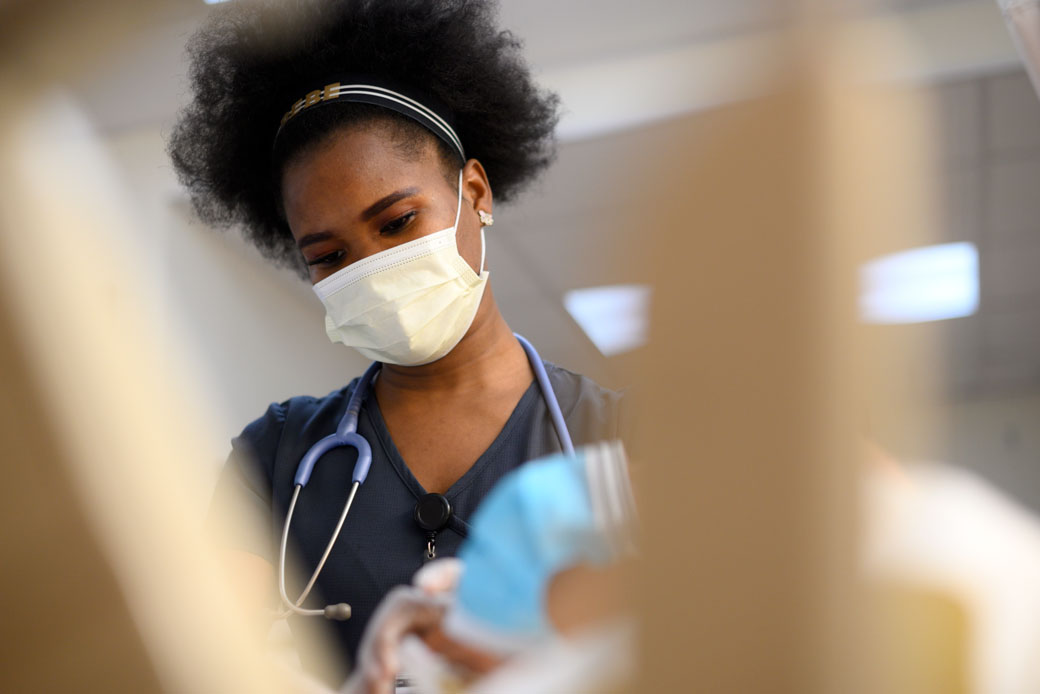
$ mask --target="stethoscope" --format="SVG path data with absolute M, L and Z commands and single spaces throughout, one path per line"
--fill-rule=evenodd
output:
M 279 554 L 279 591 L 285 610 L 280 616 L 287 616 L 292 613 L 305 616 L 323 616 L 329 619 L 345 620 L 351 617 L 351 607 L 345 603 L 329 605 L 322 609 L 307 609 L 300 607 L 311 591 L 337 540 L 359 487 L 365 481 L 371 465 L 371 446 L 357 431 L 359 414 L 366 394 L 381 366 L 380 362 L 373 362 L 364 373 L 349 399 L 348 404 L 335 432 L 316 442 L 302 457 L 296 471 L 293 491 L 282 532 Z M 345 505 L 323 554 L 298 599 L 294 602 L 288 599 L 285 584 L 285 560 L 290 524 L 300 492 L 307 483 L 318 460 L 330 450 L 343 447 L 351 447 L 358 451 L 352 477 L 352 482 Z M 514 334 L 525 351 L 538 383 L 563 450 L 567 455 L 574 455 L 573 444 L 558 401 L 540 357 L 534 347 L 522 336 Z M 434 540 L 436 533 L 447 525 L 452 515 L 450 502 L 441 494 L 427 494 L 419 500 L 414 511 L 414 520 L 427 534 L 426 559 L 435 557 Z

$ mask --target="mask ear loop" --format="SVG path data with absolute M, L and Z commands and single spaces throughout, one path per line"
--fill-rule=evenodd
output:
M 456 218 L 453 227 L 457 230 L 458 223 L 460 218 L 461 209 L 462 191 L 463 171 L 461 168 L 459 173 L 458 190 L 458 194 L 457 209 Z
M 458 223 L 460 218 L 461 210 L 463 171 L 461 168 L 459 174 L 457 212 L 455 222 L 453 228 L 457 231 Z M 485 228 L 482 224 L 481 229 L 481 242 L 482 246 L 481 257 L 478 274 L 484 273 L 484 268 L 486 249 L 484 230 Z
M 482 247 L 481 258 L 479 267 L 480 269 L 479 274 L 485 273 L 485 255 L 486 251 L 485 236 L 485 227 L 482 225 L 480 230 Z

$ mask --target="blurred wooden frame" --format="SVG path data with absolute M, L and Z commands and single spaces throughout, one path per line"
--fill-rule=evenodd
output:
M 175 2 L 25 2 L 0 10 L 0 349 L 5 387 L 3 429 L 7 474 L 0 511 L 5 546 L 3 645 L 0 691 L 217 691 L 282 692 L 295 690 L 265 656 L 207 542 L 201 516 L 210 490 L 201 473 L 203 399 L 192 392 L 192 379 L 159 335 L 139 278 L 113 230 L 135 228 L 121 181 L 85 120 L 62 90 L 102 64 L 111 45 L 175 6 Z
M 5 395 L 0 401 L 0 438 L 3 442 L 5 480 L 0 492 L 0 522 L 3 528 L 4 569 L 0 581 L 0 601 L 4 616 L 0 646 L 0 689 L 9 692 L 105 692 L 114 691 L 152 692 L 161 690 L 158 677 L 131 616 L 115 576 L 97 541 L 75 485 L 68 477 L 65 458 L 36 380 L 31 377 L 36 367 L 28 357 L 7 303 L 13 298 L 7 294 L 0 306 L 0 367 Z
M 906 90 L 887 86 L 869 71 L 877 56 L 904 49 L 897 36 L 867 46 L 877 53 L 851 55 L 839 28 L 806 23 L 786 46 L 778 42 L 774 93 L 697 116 L 689 141 L 677 142 L 646 205 L 655 244 L 645 258 L 647 280 L 654 288 L 651 339 L 634 378 L 644 389 L 635 454 L 645 550 L 632 582 L 644 618 L 640 677 L 633 691 L 661 692 L 805 694 L 905 691 L 908 683 L 934 682 L 927 692 L 965 691 L 966 631 L 944 634 L 943 652 L 960 655 L 923 676 L 936 663 L 908 657 L 896 666 L 876 652 L 870 639 L 919 616 L 938 614 L 924 609 L 870 633 L 865 624 L 871 609 L 858 571 L 857 490 L 862 435 L 871 436 L 870 413 L 927 431 L 926 405 L 932 367 L 930 345 L 872 341 L 857 323 L 857 265 L 867 257 L 927 243 L 934 226 L 929 119 L 923 100 Z M 918 634 L 941 633 L 921 624 Z

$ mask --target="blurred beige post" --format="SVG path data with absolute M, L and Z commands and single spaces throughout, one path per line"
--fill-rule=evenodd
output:
M 0 512 L 4 538 L 2 691 L 90 691 L 297 692 L 269 665 L 231 587 L 224 582 L 201 525 L 209 489 L 201 476 L 206 408 L 172 346 L 161 341 L 143 282 L 118 239 L 139 224 L 120 178 L 62 85 L 78 79 L 104 59 L 109 40 L 140 25 L 149 12 L 161 11 L 165 3 L 23 3 L 5 7 L 0 19 L 0 348 L 5 376 L 3 435 L 7 476 Z
M 893 675 L 876 659 L 864 618 L 864 591 L 857 575 L 857 480 L 867 409 L 898 419 L 907 414 L 904 365 L 924 365 L 911 351 L 865 352 L 856 322 L 856 263 L 876 253 L 912 246 L 930 226 L 929 190 L 921 185 L 929 164 L 925 112 L 895 89 L 867 88 L 869 75 L 836 28 L 777 43 L 774 92 L 757 99 L 704 114 L 694 140 L 676 145 L 670 169 L 660 179 L 671 182 L 656 200 L 658 236 L 647 275 L 654 286 L 652 334 L 641 371 L 646 389 L 636 450 L 645 547 L 636 582 L 644 617 L 640 680 L 634 692 L 807 693 L 902 690 L 893 681 L 910 682 L 916 674 Z M 963 658 L 934 677 L 918 677 L 919 691 L 961 691 Z M 876 42 L 874 58 L 900 47 Z

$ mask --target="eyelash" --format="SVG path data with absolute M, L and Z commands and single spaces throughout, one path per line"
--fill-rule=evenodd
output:
M 307 262 L 307 266 L 330 266 L 340 261 L 344 254 L 342 250 L 338 250 Z
M 417 214 L 414 210 L 393 220 L 380 229 L 380 233 L 384 235 L 392 235 L 402 230 Z M 344 253 L 342 250 L 338 250 L 307 262 L 307 266 L 331 266 L 336 264 L 342 260 Z
M 411 211 L 393 220 L 384 226 L 380 231 L 381 234 L 386 235 L 391 235 L 400 231 L 415 217 L 416 213 L 415 211 Z

